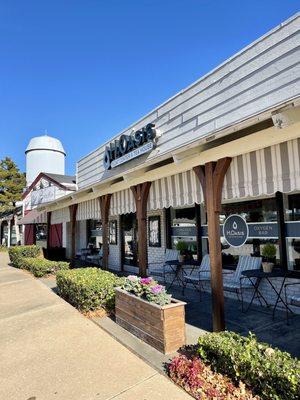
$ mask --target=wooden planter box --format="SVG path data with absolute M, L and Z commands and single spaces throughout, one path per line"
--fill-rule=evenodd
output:
M 166 354 L 174 352 L 186 343 L 185 329 L 185 307 L 186 303 L 178 300 L 172 299 L 172 304 L 161 306 L 148 302 L 129 293 L 117 287 L 116 292 L 116 322 L 121 326 L 133 334 L 158 350 Z

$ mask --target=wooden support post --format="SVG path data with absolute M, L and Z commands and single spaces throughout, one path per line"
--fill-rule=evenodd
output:
M 219 214 L 221 210 L 221 202 L 222 188 L 225 175 L 232 159 L 227 157 L 221 159 L 216 162 L 209 162 L 205 164 L 205 169 L 201 166 L 194 167 L 194 171 L 201 183 L 204 195 L 207 214 L 209 249 L 210 260 L 211 278 L 212 303 L 213 319 L 213 331 L 216 332 L 221 331 L 225 329 L 224 304 L 223 279 L 222 276 L 222 261 L 220 237 L 220 231 Z
M 77 212 L 78 204 L 74 204 L 70 206 L 69 207 L 70 215 L 71 235 L 71 260 L 75 259 L 76 253 L 76 233 L 77 235 L 76 228 L 76 216 Z
M 151 182 L 145 182 L 131 187 L 135 200 L 136 205 L 136 209 L 138 228 L 138 256 L 139 272 L 140 276 L 145 277 L 147 274 L 147 267 L 148 263 L 147 254 L 147 204 L 148 198 Z
M 101 214 L 102 227 L 103 249 L 103 258 L 102 265 L 103 269 L 108 269 L 108 260 L 109 250 L 108 233 L 109 213 L 111 197 L 111 194 L 107 194 L 100 197 L 99 198 Z
M 51 248 L 50 247 L 51 239 L 50 240 L 51 232 L 51 211 L 49 212 L 47 212 L 47 249 Z

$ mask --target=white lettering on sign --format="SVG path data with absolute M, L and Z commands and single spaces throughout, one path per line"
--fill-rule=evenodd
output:
M 113 168 L 130 160 L 135 158 L 152 150 L 154 146 L 154 144 L 153 142 L 149 142 L 144 145 L 128 153 L 121 157 L 116 159 L 111 162 L 111 167 Z

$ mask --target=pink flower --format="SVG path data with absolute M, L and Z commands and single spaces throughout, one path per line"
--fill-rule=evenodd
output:
M 150 285 L 152 282 L 153 281 L 151 277 L 147 277 L 149 278 L 141 278 L 140 282 L 142 283 L 140 284 L 146 285 Z
M 151 292 L 154 294 L 158 294 L 162 292 L 164 288 L 162 285 L 158 285 L 151 287 Z

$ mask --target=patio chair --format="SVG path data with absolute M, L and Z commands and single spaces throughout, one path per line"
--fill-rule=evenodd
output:
M 208 281 L 210 281 L 210 258 L 208 254 L 206 254 L 202 259 L 200 266 L 197 268 L 192 269 L 190 273 L 189 274 L 185 273 L 184 272 L 183 279 L 184 284 L 183 287 L 183 294 L 184 296 L 184 291 L 188 283 L 191 283 L 198 292 L 199 290 L 200 297 L 201 299 L 201 290 L 204 290 L 203 283 L 203 282 Z
M 286 304 L 297 307 L 300 307 L 300 287 L 298 292 L 296 295 L 294 292 L 290 292 L 289 288 L 290 289 L 291 289 L 295 286 L 298 285 L 300 286 L 300 282 L 298 281 L 299 282 L 286 283 L 284 286 L 285 296 Z M 287 310 L 287 322 L 288 320 L 288 308 Z
M 100 266 L 100 267 L 102 266 L 103 252 L 103 248 L 101 248 L 98 253 L 99 254 L 88 255 L 86 260 L 92 263 Z
M 166 265 L 166 261 L 171 261 L 178 260 L 178 256 L 179 254 L 178 250 L 170 249 L 166 249 L 165 252 L 163 261 L 159 263 L 148 263 L 148 275 L 153 275 L 157 277 L 162 277 L 165 284 L 166 282 L 166 276 L 175 273 L 175 268 L 171 265 Z
M 87 261 L 87 258 L 91 253 L 90 249 L 84 248 L 83 248 L 75 255 L 80 257 L 79 258 L 83 261 Z
M 238 265 L 236 269 L 231 275 L 227 274 L 224 278 L 223 283 L 223 287 L 224 291 L 227 291 L 236 293 L 238 299 L 242 304 L 242 310 L 244 311 L 243 291 L 247 289 L 253 289 L 253 285 L 248 278 L 242 275 L 242 272 L 248 270 L 261 269 L 262 257 L 254 257 L 243 255 L 239 257 Z

